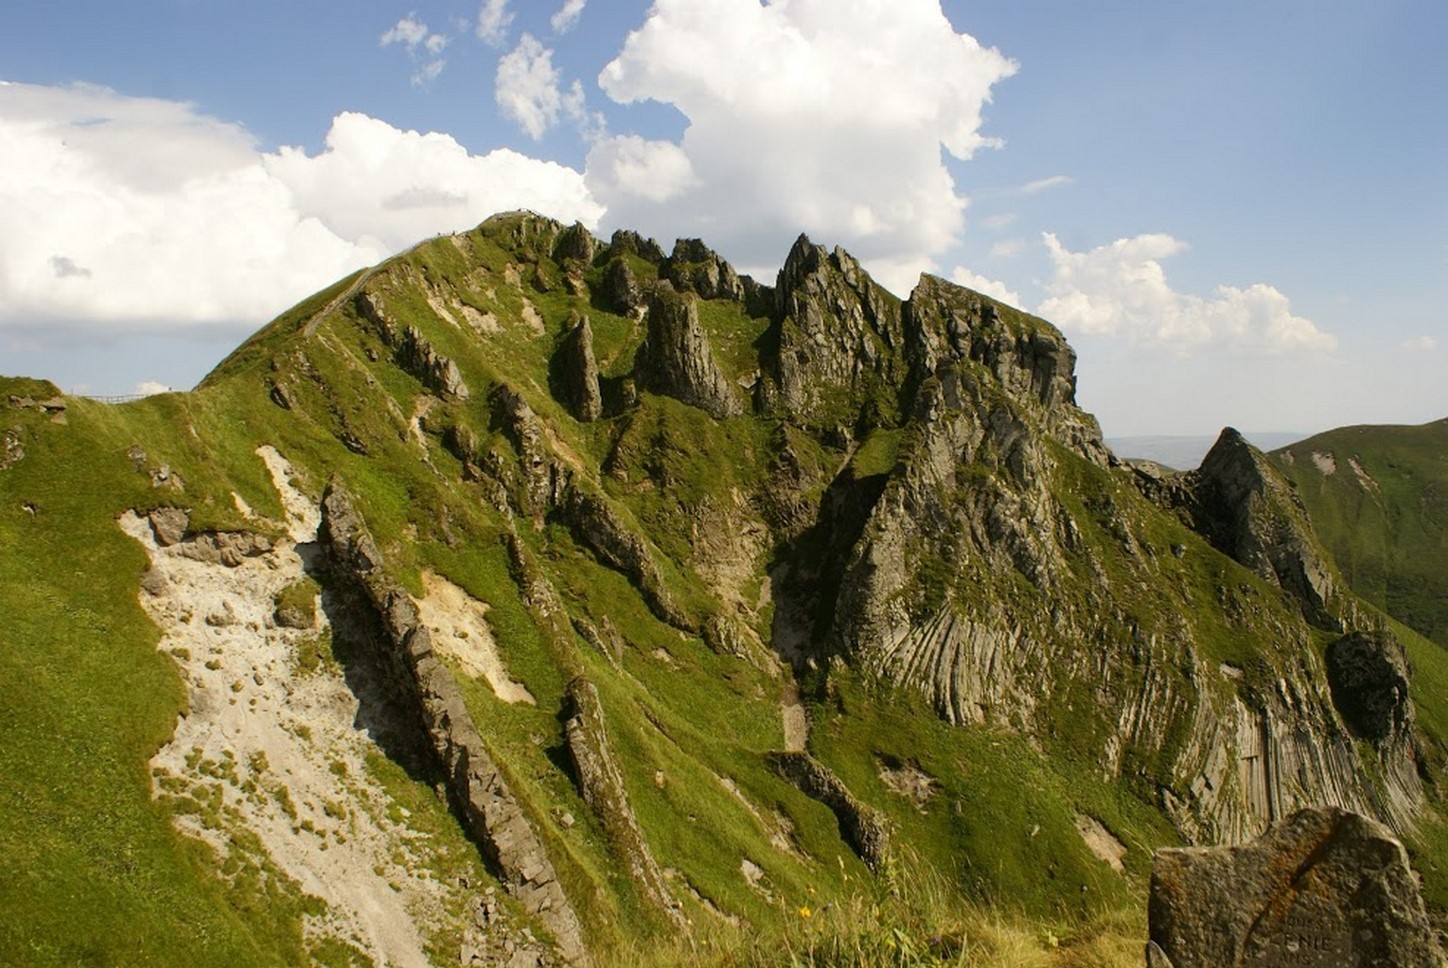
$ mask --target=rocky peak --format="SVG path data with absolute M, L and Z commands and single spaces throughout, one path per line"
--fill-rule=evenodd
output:
M 551 376 L 555 391 L 580 422 L 590 422 L 598 419 L 603 412 L 598 370 L 594 354 L 592 329 L 588 316 L 576 315 L 573 325 L 566 331 L 551 363 Z
M 783 411 L 807 426 L 842 428 L 852 433 L 862 417 L 866 425 L 892 424 L 898 415 L 899 391 L 907 375 L 900 303 L 868 276 L 852 256 L 838 248 L 830 252 L 800 235 L 777 277 L 775 339 L 771 340 L 772 352 L 763 362 L 769 380 L 764 393 L 765 409 Z
M 1341 630 L 1342 624 L 1331 608 L 1338 593 L 1332 566 L 1318 543 L 1300 501 L 1289 483 L 1272 465 L 1268 459 L 1233 428 L 1225 428 L 1199 468 L 1185 476 L 1189 507 L 1197 528 L 1214 546 L 1297 599 L 1307 620 L 1329 630 Z
M 742 301 L 746 293 L 740 277 L 731 265 L 698 239 L 681 239 L 676 241 L 673 251 L 661 268 L 661 275 L 672 283 L 680 291 L 691 291 L 706 299 L 724 298 Z
M 665 259 L 665 253 L 656 241 L 642 236 L 633 230 L 620 230 L 614 231 L 609 243 L 609 253 L 614 256 L 632 254 L 654 264 L 661 264 Z
M 912 382 L 917 385 L 946 361 L 973 362 L 986 368 L 1010 397 L 1041 418 L 1047 430 L 1096 464 L 1104 465 L 1109 461 L 1096 420 L 1076 406 L 1075 354 L 1060 332 L 1044 321 L 1030 317 L 971 290 L 950 283 L 925 273 L 905 306 L 904 324 L 912 372 Z
M 639 388 L 669 396 L 701 409 L 718 419 L 739 415 L 744 410 L 737 394 L 715 364 L 707 336 L 699 320 L 697 297 L 690 293 L 678 293 L 667 281 L 660 281 L 648 294 L 648 334 L 635 359 L 635 379 Z

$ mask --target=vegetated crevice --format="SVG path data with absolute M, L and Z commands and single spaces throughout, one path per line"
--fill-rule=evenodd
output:
M 338 582 L 351 583 L 374 611 L 382 634 L 374 642 L 381 651 L 380 669 L 397 690 L 411 701 L 465 825 L 483 848 L 484 856 L 509 891 L 552 932 L 561 952 L 573 962 L 588 959 L 579 919 L 561 886 L 543 843 L 529 822 L 525 810 L 484 745 L 455 680 L 433 650 L 430 634 L 405 590 L 387 574 L 380 553 L 343 487 L 334 479 L 323 496 L 320 538 Z

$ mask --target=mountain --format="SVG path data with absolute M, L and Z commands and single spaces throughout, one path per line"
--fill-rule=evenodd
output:
M 1293 481 L 1318 530 L 1356 593 L 1422 634 L 1448 648 L 1448 502 L 1448 419 L 1417 426 L 1353 426 L 1330 431 L 1273 451 L 1270 456 L 1283 474 Z
M 1353 594 L 1278 467 L 1232 430 L 1185 476 L 1120 463 L 1075 400 L 1074 352 L 1051 324 L 928 275 L 904 302 L 877 285 L 850 255 L 799 239 L 772 286 L 745 277 L 696 239 L 664 249 L 628 231 L 605 241 L 525 212 L 422 245 L 311 297 L 247 340 L 193 391 L 107 406 L 16 377 L 0 384 L 0 605 L 4 611 L 0 906 L 0 948 L 23 962 L 274 962 L 775 963 L 801 954 L 876 964 L 890 951 L 1004 964 L 1029 957 L 1135 963 L 1151 852 L 1162 844 L 1240 842 L 1304 803 L 1339 805 L 1380 818 L 1416 845 L 1431 902 L 1448 898 L 1437 791 L 1448 727 L 1448 664 L 1439 650 Z

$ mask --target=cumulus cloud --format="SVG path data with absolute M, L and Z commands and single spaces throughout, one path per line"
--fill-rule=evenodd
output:
M 492 47 L 500 47 L 505 43 L 508 30 L 515 16 L 508 8 L 508 0 L 484 0 L 478 14 L 475 28 L 477 37 Z
M 558 33 L 565 33 L 570 30 L 576 25 L 588 0 L 565 0 L 564 5 L 550 18 L 550 24 L 553 30 Z
M 500 59 L 495 76 L 495 99 L 504 116 L 516 121 L 535 141 L 557 125 L 561 116 L 580 121 L 584 120 L 584 93 L 581 84 L 575 80 L 566 93 L 560 87 L 560 72 L 552 63 L 552 51 L 530 34 L 524 33 L 515 49 Z
M 604 138 L 597 142 L 590 151 L 586 166 L 590 187 L 602 195 L 610 197 L 631 196 L 655 203 L 663 203 L 677 197 L 697 183 L 689 157 L 684 150 L 672 142 L 649 140 L 633 135 Z
M 1428 335 L 1422 335 L 1405 341 L 1400 344 L 1401 349 L 1411 352 L 1423 353 L 1435 351 L 1439 343 L 1434 336 Z
M 170 392 L 171 388 L 165 384 L 155 381 L 148 380 L 137 383 L 135 387 L 135 393 L 146 396 L 160 394 Z
M 1018 307 L 1022 305 L 1021 297 L 1003 283 L 985 277 L 960 266 L 953 271 L 951 278 L 956 283 L 984 294 L 1009 305 Z
M 0 331 L 45 333 L 61 322 L 96 332 L 174 331 L 179 328 L 259 322 L 345 274 L 432 234 L 470 227 L 494 211 L 525 206 L 562 219 L 595 224 L 602 210 L 587 194 L 580 172 L 506 151 L 474 156 L 449 136 L 402 131 L 361 114 L 338 115 L 318 155 L 296 148 L 261 152 L 245 129 L 199 114 L 190 104 L 124 96 L 100 87 L 0 84 Z
M 764 5 L 755 0 L 656 0 L 643 26 L 629 35 L 619 56 L 605 67 L 598 80 L 609 97 L 622 104 L 651 100 L 674 105 L 689 121 L 675 152 L 689 162 L 670 161 L 677 176 L 664 193 L 637 178 L 619 177 L 618 160 L 638 144 L 597 147 L 588 169 L 589 185 L 609 209 L 608 222 L 664 236 L 695 234 L 708 239 L 745 268 L 776 266 L 799 230 L 851 248 L 886 285 L 905 291 L 963 231 L 965 203 L 942 159 L 942 148 L 960 160 L 997 143 L 981 133 L 981 113 L 994 84 L 1016 71 L 1014 62 L 953 29 L 936 0 L 792 0 Z M 663 149 L 650 147 L 649 158 L 668 160 Z
M 1293 315 L 1288 297 L 1269 285 L 1258 283 L 1244 289 L 1220 285 L 1211 299 L 1172 290 L 1159 260 L 1184 251 L 1188 246 L 1166 234 L 1146 234 L 1124 239 L 1083 252 L 1070 252 L 1049 232 L 1044 237 L 1055 271 L 1038 313 L 1064 327 L 1086 334 L 1125 338 L 1133 342 L 1165 344 L 1183 353 L 1207 346 L 1246 352 L 1329 351 L 1337 346 L 1337 337 L 1319 330 L 1311 320 Z
M 426 24 L 411 14 L 402 18 L 391 28 L 382 34 L 379 39 L 380 46 L 402 45 L 416 66 L 411 81 L 414 86 L 426 86 L 438 77 L 447 63 L 439 56 L 452 40 L 447 35 L 431 32 Z

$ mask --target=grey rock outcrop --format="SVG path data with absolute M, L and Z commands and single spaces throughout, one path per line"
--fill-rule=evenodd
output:
M 185 536 L 189 523 L 189 515 L 184 509 L 169 506 L 154 508 L 148 513 L 147 518 L 157 543 L 160 547 L 168 547 L 178 544 Z
M 451 673 L 433 650 L 430 633 L 406 591 L 386 573 L 382 556 L 345 490 L 333 480 L 324 492 L 319 537 L 338 576 L 358 589 L 374 607 L 385 634 L 379 646 L 397 687 L 412 700 L 463 820 L 507 890 L 548 927 L 565 957 L 574 962 L 588 961 L 581 925 L 559 882 L 547 852 L 521 804 L 486 747 Z
M 1370 965 L 1385 968 L 1440 968 L 1444 964 L 1402 844 L 1383 826 L 1363 816 L 1336 809 L 1310 809 L 1274 825 L 1253 844 L 1234 847 L 1170 849 L 1159 851 L 1154 860 L 1149 907 L 1149 933 L 1156 964 L 1184 968 L 1217 968 L 1228 965 L 1252 968 L 1339 968 Z
M 862 415 L 869 425 L 891 424 L 908 371 L 903 352 L 905 342 L 899 301 L 871 280 L 853 257 L 837 247 L 832 253 L 800 235 L 779 272 L 776 289 L 776 325 L 762 364 L 766 377 L 759 404 L 767 412 L 782 413 L 807 426 L 852 431 Z
M 620 315 L 634 317 L 642 315 L 645 307 L 642 288 L 627 259 L 619 255 L 612 258 L 605 267 L 601 285 L 597 293 L 603 307 Z
M 438 352 L 418 329 L 412 325 L 401 326 L 388 314 L 377 295 L 366 290 L 357 294 L 354 302 L 360 314 L 375 325 L 383 340 L 391 347 L 400 366 L 437 393 L 457 399 L 467 399 L 471 394 L 454 360 Z
M 273 540 L 263 535 L 251 532 L 203 532 L 177 544 L 180 554 L 191 559 L 211 563 L 218 563 L 227 567 L 238 567 L 247 559 L 267 554 L 273 549 Z
M 616 855 L 624 862 L 629 876 L 648 903 L 665 914 L 678 926 L 684 926 L 684 918 L 645 839 L 632 809 L 622 775 L 609 744 L 602 706 L 596 687 L 580 676 L 569 683 L 566 692 L 565 742 L 581 796 L 598 819 Z
M 554 357 L 552 369 L 557 389 L 563 401 L 575 418 L 582 422 L 589 422 L 599 419 L 603 411 L 598 369 L 594 354 L 592 329 L 588 316 L 582 316 L 565 334 Z
M 668 280 L 680 291 L 691 291 L 704 299 L 730 299 L 743 302 L 745 291 L 741 278 L 731 265 L 698 239 L 681 239 L 676 241 L 673 251 L 661 268 L 661 275 Z
M 610 238 L 609 249 L 611 255 L 631 254 L 656 265 L 664 261 L 666 255 L 656 241 L 631 230 L 620 229 L 615 231 Z
M 770 761 L 775 770 L 807 796 L 821 802 L 834 813 L 845 841 L 869 867 L 876 870 L 885 860 L 889 850 L 889 829 L 882 815 L 853 796 L 836 774 L 806 752 L 770 753 Z
M 635 359 L 634 374 L 639 388 L 674 398 L 703 410 L 718 420 L 741 414 L 744 409 L 738 394 L 716 366 L 707 336 L 699 320 L 697 298 L 691 293 L 679 293 L 663 281 L 649 291 L 647 336 Z
M 1348 727 L 1354 734 L 1375 744 L 1381 749 L 1412 742 L 1413 706 L 1409 698 L 1409 665 L 1401 644 L 1389 631 L 1351 633 L 1332 643 L 1326 651 L 1326 670 L 1334 702 Z
M 575 223 L 559 232 L 553 247 L 553 258 L 561 263 L 575 261 L 587 265 L 592 263 L 596 250 L 597 242 L 582 223 Z
M 1186 475 L 1185 483 L 1191 495 L 1189 508 L 1198 531 L 1225 553 L 1262 577 L 1277 584 L 1297 600 L 1307 620 L 1327 630 L 1342 631 L 1342 622 L 1334 610 L 1339 585 L 1328 559 L 1317 542 L 1302 506 L 1287 480 L 1273 467 L 1268 459 L 1232 428 L 1225 429 L 1198 469 Z

